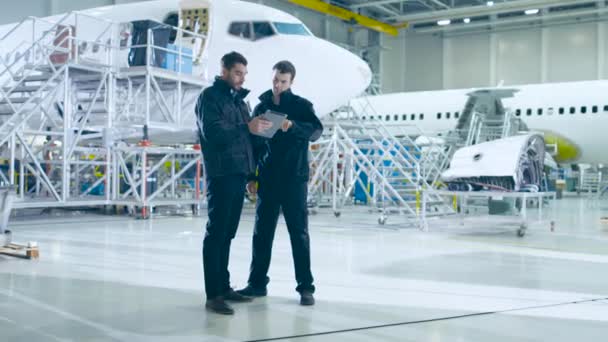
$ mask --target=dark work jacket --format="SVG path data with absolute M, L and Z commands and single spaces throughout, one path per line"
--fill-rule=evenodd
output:
M 199 97 L 195 110 L 197 117 L 197 123 L 207 177 L 216 177 L 241 174 L 250 177 L 255 173 L 255 163 L 251 137 L 248 127 L 248 123 L 250 119 L 249 107 L 243 100 L 249 92 L 245 89 L 235 90 L 226 82 L 217 76 L 214 84 L 203 91 Z
M 308 158 L 309 142 L 316 141 L 322 134 L 323 126 L 315 114 L 312 103 L 305 99 L 294 94 L 289 90 L 282 92 L 280 99 L 280 103 L 277 107 L 273 102 L 272 90 L 268 90 L 259 97 L 261 102 L 254 108 L 253 117 L 260 115 L 269 110 L 287 114 L 287 118 L 294 123 L 286 133 L 280 130 L 270 139 L 254 137 L 255 152 L 258 165 L 259 177 L 263 180 L 309 180 L 309 165 Z

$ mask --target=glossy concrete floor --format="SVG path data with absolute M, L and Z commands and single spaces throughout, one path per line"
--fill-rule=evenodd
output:
M 515 220 L 491 218 L 461 220 L 445 219 L 431 221 L 430 232 L 421 232 L 398 217 L 391 217 L 387 225 L 379 227 L 376 215 L 362 208 L 345 211 L 339 218 L 323 212 L 311 217 L 312 260 L 317 289 L 315 307 L 298 306 L 288 234 L 283 223 L 278 228 L 270 273 L 269 295 L 250 304 L 235 304 L 236 314 L 230 318 L 204 312 L 203 283 L 200 254 L 204 218 L 182 217 L 159 217 L 146 221 L 122 217 L 65 214 L 16 220 L 10 223 L 16 240 L 39 242 L 41 253 L 39 261 L 29 261 L 0 256 L 0 341 L 244 341 L 251 340 L 330 341 L 604 341 L 608 332 L 608 225 L 601 225 L 600 217 L 608 215 L 608 201 L 567 198 L 557 202 L 556 230 L 551 232 L 547 221 L 532 224 L 525 238 L 517 238 Z M 237 237 L 233 242 L 230 267 L 233 285 L 238 288 L 245 285 L 250 258 L 253 217 L 251 209 L 245 211 Z

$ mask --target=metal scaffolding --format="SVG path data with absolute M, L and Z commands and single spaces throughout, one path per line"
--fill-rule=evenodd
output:
M 192 115 L 193 102 L 206 84 L 202 79 L 182 71 L 182 59 L 194 59 L 180 45 L 175 52 L 155 44 L 153 31 L 149 28 L 146 45 L 126 47 L 120 43 L 119 29 L 123 23 L 116 23 L 73 11 L 56 22 L 33 17 L 25 19 L 0 39 L 3 69 L 0 73 L 0 154 L 5 163 L 0 170 L 0 181 L 17 189 L 14 208 L 34 208 L 115 205 L 125 205 L 137 209 L 146 218 L 153 207 L 161 205 L 190 205 L 196 212 L 205 196 L 201 180 L 203 172 L 200 149 L 191 145 L 176 145 L 152 146 L 143 132 L 148 129 L 169 134 L 184 128 L 184 115 Z M 132 47 L 146 49 L 145 65 L 122 68 L 119 62 Z M 176 55 L 177 67 L 171 70 L 154 65 L 152 58 L 157 50 Z M 177 34 L 177 45 L 183 35 L 203 41 L 205 36 L 171 27 Z M 28 37 L 15 44 L 19 37 Z
M 397 136 L 386 128 L 381 121 L 374 122 L 359 120 L 360 115 L 347 108 L 324 124 L 326 128 L 323 138 L 311 147 L 312 163 L 312 173 L 309 188 L 309 195 L 312 207 L 330 206 L 337 217 L 346 205 L 358 203 L 366 204 L 379 214 L 378 222 L 383 225 L 391 214 L 398 214 L 413 218 L 419 217 L 421 208 L 421 192 L 427 192 L 429 215 L 441 215 L 453 213 L 453 209 L 434 194 L 438 186 L 437 181 L 440 174 L 447 162 L 448 154 L 438 146 L 426 150 L 417 144 L 410 135 Z

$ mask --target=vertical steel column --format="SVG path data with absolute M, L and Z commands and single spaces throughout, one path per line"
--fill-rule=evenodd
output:
M 70 69 L 66 67 L 64 77 L 64 101 L 63 130 L 62 153 L 63 157 L 62 164 L 62 189 L 61 198 L 62 202 L 66 202 L 69 197 L 70 173 L 70 166 L 68 153 L 71 142 L 71 128 L 72 106 L 70 94 L 70 77 L 69 79 Z M 68 31 L 71 32 L 71 27 Z
M 20 189 L 20 199 L 24 199 L 26 189 L 25 184 L 25 168 L 24 164 L 25 160 L 24 155 L 24 148 L 22 144 L 20 147 L 20 170 L 19 174 L 20 180 L 19 179 Z
M 146 69 L 145 84 L 146 90 L 146 113 L 145 124 L 150 128 L 150 112 L 151 90 L 151 73 L 152 67 L 151 69 L 152 56 L 153 50 L 151 46 L 152 42 L 152 30 L 148 29 L 147 41 L 146 52 Z
M 14 185 L 15 183 L 15 159 L 16 161 L 15 155 L 16 151 L 14 150 L 16 149 L 15 142 L 16 142 L 15 138 L 15 134 L 13 133 L 10 138 L 9 142 L 10 146 L 10 155 L 9 176 L 9 181 L 10 185 Z
M 146 191 L 147 181 L 147 152 L 145 146 L 142 150 L 141 158 L 142 166 L 141 171 L 142 179 L 141 188 L 142 210 L 142 218 L 146 218 L 147 216 L 147 201 L 146 197 L 147 195 Z

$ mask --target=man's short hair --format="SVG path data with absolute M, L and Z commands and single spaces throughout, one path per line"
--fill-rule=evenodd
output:
M 246 66 L 247 66 L 247 61 L 245 57 L 241 54 L 237 52 L 233 51 L 231 52 L 226 54 L 221 58 L 222 67 L 228 70 L 230 70 L 237 64 L 242 64 Z
M 290 62 L 286 60 L 284 60 L 279 62 L 274 65 L 273 70 L 276 70 L 280 72 L 278 73 L 284 74 L 288 73 L 291 74 L 291 80 L 293 81 L 294 77 L 295 79 L 296 71 L 295 66 Z

